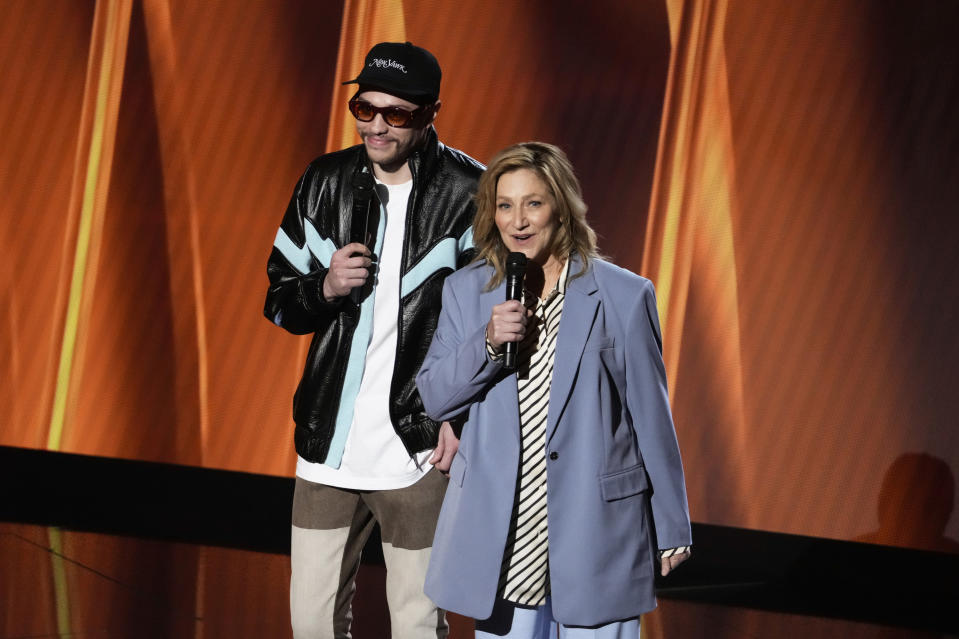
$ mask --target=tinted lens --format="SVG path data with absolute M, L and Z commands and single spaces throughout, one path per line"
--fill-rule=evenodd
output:
M 375 110 L 372 105 L 364 101 L 354 100 L 349 103 L 350 110 L 356 119 L 366 122 L 372 120 L 375 116 Z
M 412 119 L 412 113 L 398 107 L 392 107 L 383 111 L 382 112 L 385 120 L 390 126 L 401 127 L 408 125 Z

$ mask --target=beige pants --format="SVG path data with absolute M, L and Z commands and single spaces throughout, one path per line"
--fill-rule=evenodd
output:
M 448 628 L 444 613 L 424 595 L 423 589 L 433 536 L 447 481 L 439 472 L 432 470 L 412 486 L 396 490 L 358 491 L 331 487 L 296 478 L 293 508 L 291 547 L 291 620 L 295 639 L 350 639 L 351 605 L 362 550 L 375 523 L 379 522 L 387 574 L 386 591 L 393 637 L 397 639 L 434 639 L 448 637 Z

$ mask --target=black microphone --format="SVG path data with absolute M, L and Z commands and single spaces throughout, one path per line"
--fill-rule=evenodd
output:
M 527 263 L 526 254 L 519 252 L 512 252 L 507 256 L 506 269 L 506 300 L 522 300 L 525 274 Z M 506 342 L 504 353 L 504 369 L 513 370 L 516 366 L 517 342 Z
M 364 244 L 372 252 L 372 239 L 370 231 L 371 221 L 371 207 L 375 186 L 375 181 L 368 167 L 364 165 L 361 169 L 353 174 L 351 183 L 353 192 L 353 202 L 350 231 L 350 243 L 358 242 Z M 364 285 L 355 287 L 350 291 L 350 299 L 359 306 L 364 295 L 364 289 L 368 287 Z

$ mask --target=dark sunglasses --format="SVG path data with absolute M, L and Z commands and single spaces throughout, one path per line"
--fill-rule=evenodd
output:
M 349 101 L 349 110 L 356 119 L 363 122 L 371 122 L 377 114 L 381 114 L 385 122 L 390 126 L 400 128 L 409 126 L 413 121 L 433 105 L 425 105 L 411 111 L 395 106 L 377 107 L 363 100 L 355 98 Z

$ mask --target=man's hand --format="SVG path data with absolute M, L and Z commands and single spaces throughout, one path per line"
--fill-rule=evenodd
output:
M 661 574 L 664 578 L 666 576 L 683 562 L 691 556 L 690 550 L 685 552 L 676 554 L 669 557 L 665 557 L 661 559 Z
M 438 442 L 433 454 L 429 460 L 430 463 L 445 476 L 449 476 L 449 470 L 453 459 L 458 449 L 459 441 L 449 422 L 443 422 L 440 429 L 438 437 Z
M 528 318 L 531 313 L 522 303 L 516 300 L 508 300 L 493 307 L 490 319 L 487 325 L 487 338 L 493 348 L 498 350 L 505 342 L 520 342 L 525 335 Z
M 364 285 L 370 274 L 369 268 L 372 263 L 369 250 L 363 243 L 351 243 L 335 251 L 331 257 L 329 270 L 323 282 L 323 294 L 327 302 L 331 302 L 335 299 L 349 294 L 353 288 Z

